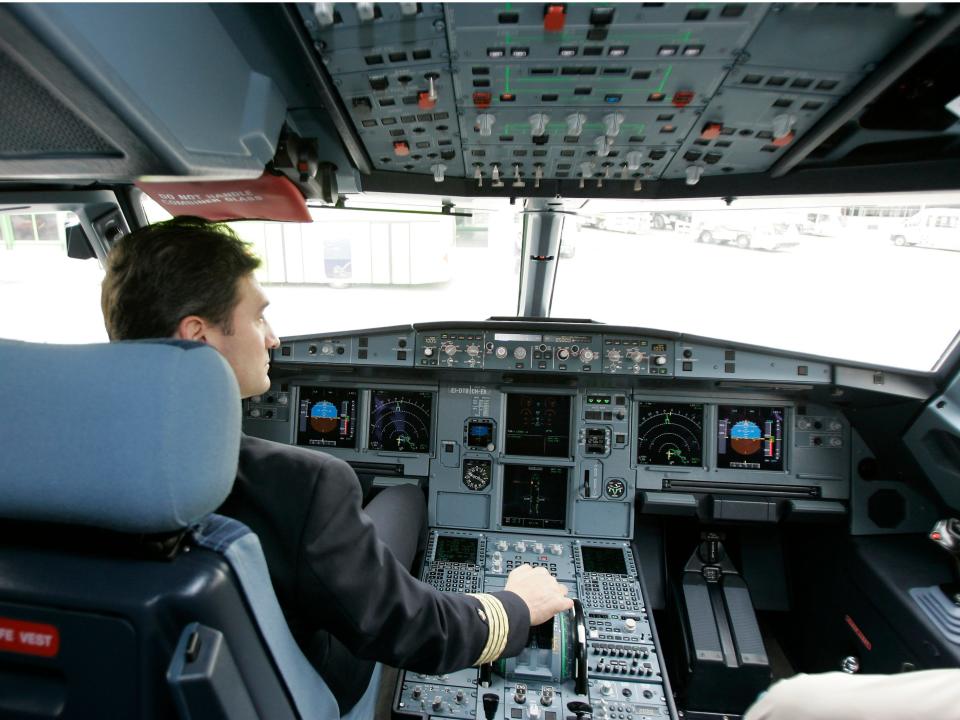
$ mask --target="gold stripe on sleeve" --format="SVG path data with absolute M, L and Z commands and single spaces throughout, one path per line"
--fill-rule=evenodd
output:
M 488 594 L 469 594 L 479 601 L 487 617 L 488 633 L 487 641 L 479 657 L 473 665 L 479 665 L 491 662 L 500 656 L 506 647 L 509 627 L 509 621 L 502 603 L 496 598 Z

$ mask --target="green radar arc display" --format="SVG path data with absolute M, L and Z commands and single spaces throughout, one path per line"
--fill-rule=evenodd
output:
M 643 465 L 686 466 L 703 466 L 703 421 L 704 405 L 698 404 L 639 402 L 637 432 L 637 463 Z

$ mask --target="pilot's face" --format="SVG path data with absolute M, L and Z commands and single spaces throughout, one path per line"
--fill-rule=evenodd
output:
M 280 343 L 263 314 L 269 302 L 253 275 L 248 275 L 237 281 L 237 302 L 232 315 L 232 332 L 226 335 L 221 328 L 207 328 L 206 341 L 217 349 L 227 360 L 235 373 L 242 397 L 245 398 L 265 392 L 269 389 L 269 349 L 277 347 Z

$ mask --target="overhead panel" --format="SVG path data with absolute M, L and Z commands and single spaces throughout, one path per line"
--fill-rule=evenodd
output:
M 635 3 L 317 3 L 297 6 L 353 125 L 376 170 L 473 179 L 478 187 L 538 187 L 541 181 L 566 179 L 599 184 L 610 181 L 646 182 L 663 178 L 696 182 L 701 176 L 765 172 L 790 145 L 818 122 L 912 31 L 915 20 L 898 13 L 895 4 Z

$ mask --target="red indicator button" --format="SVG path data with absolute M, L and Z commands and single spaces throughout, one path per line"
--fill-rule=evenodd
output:
M 939 532 L 932 532 L 930 536 L 932 540 L 936 541 L 940 540 L 942 536 Z
M 713 139 L 719 136 L 723 128 L 722 123 L 708 122 L 703 127 L 700 134 L 701 139 Z
M 548 32 L 559 32 L 563 30 L 565 26 L 565 15 L 566 9 L 564 5 L 547 5 L 544 16 L 544 29 Z
M 774 138 L 771 144 L 778 147 L 782 147 L 788 145 L 795 137 L 795 132 L 791 129 L 786 135 L 780 138 Z
M 418 93 L 418 105 L 420 109 L 427 110 L 431 110 L 435 108 L 436 104 L 436 99 L 431 99 L 429 91 L 422 91 Z
M 492 94 L 489 92 L 474 92 L 472 97 L 474 105 L 479 108 L 486 108 L 490 106 L 492 99 Z
M 60 638 L 58 629 L 51 625 L 22 621 L 4 617 L 0 617 L 0 651 L 45 657 L 54 657 L 58 654 Z
M 394 141 L 393 146 L 395 155 L 399 157 L 405 157 L 410 154 L 410 150 L 409 145 L 407 141 Z
M 677 91 L 672 99 L 672 104 L 677 107 L 684 107 L 690 104 L 694 97 L 694 93 L 691 91 Z

